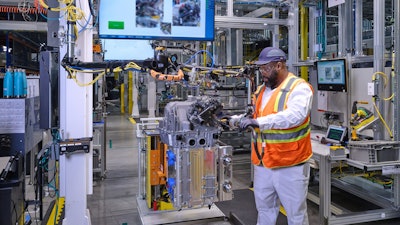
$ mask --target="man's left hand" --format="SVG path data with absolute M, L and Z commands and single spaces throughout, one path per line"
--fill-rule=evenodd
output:
M 239 126 L 241 130 L 245 130 L 250 126 L 254 128 L 257 127 L 259 127 L 259 125 L 256 119 L 247 118 L 243 118 L 240 122 Z

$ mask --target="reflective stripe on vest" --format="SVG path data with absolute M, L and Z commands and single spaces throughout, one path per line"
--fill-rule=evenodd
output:
M 309 114 L 300 125 L 286 129 L 272 129 L 264 130 L 256 129 L 257 133 L 257 137 L 252 137 L 252 148 L 255 152 L 251 156 L 252 163 L 256 165 L 262 165 L 268 168 L 275 168 L 291 166 L 304 162 L 312 156 L 310 137 L 310 118 Z M 261 106 L 262 99 L 258 98 L 256 102 L 256 111 L 259 115 L 256 118 L 260 116 L 265 116 L 286 110 L 287 106 L 287 101 L 293 89 L 304 80 L 289 73 L 289 75 L 278 88 L 275 93 L 272 93 L 271 97 L 264 107 Z M 263 94 L 264 89 L 261 89 L 261 93 L 258 94 L 260 98 Z M 265 151 L 264 157 L 260 157 Z
M 285 143 L 297 141 L 303 138 L 309 134 L 311 129 L 309 124 L 310 118 L 308 117 L 306 121 L 301 125 L 297 127 L 290 129 L 281 130 L 277 129 L 278 130 L 265 130 L 261 131 L 261 135 L 257 135 L 257 138 L 253 137 L 251 141 L 255 144 L 257 142 L 262 145 L 262 143 Z M 298 83 L 303 80 L 293 75 L 289 75 L 289 79 L 286 79 L 282 85 L 282 87 L 276 97 L 276 100 L 274 104 L 274 112 L 282 111 L 285 109 L 287 100 L 290 92 Z M 256 99 L 265 86 L 261 84 L 258 88 L 254 95 L 255 95 Z M 258 128 L 256 133 L 260 134 L 260 130 Z M 262 151 L 262 156 L 265 151 Z M 259 159 L 260 159 L 259 154 L 257 154 Z
M 298 77 L 292 76 L 291 76 L 281 89 L 277 96 L 278 101 L 275 102 L 274 109 L 275 112 L 283 111 L 287 101 L 288 95 L 291 89 L 300 81 L 301 81 Z
M 266 130 L 262 131 L 262 136 L 264 140 L 258 137 L 258 141 L 261 142 L 263 141 L 267 143 L 284 143 L 296 141 L 301 139 L 308 135 L 310 132 L 309 118 L 308 117 L 308 121 L 300 126 L 297 127 L 293 129 L 283 130 Z
M 264 90 L 265 86 L 263 83 L 262 85 L 260 85 L 258 86 L 256 91 L 253 93 L 252 97 L 252 101 L 253 107 L 256 103 L 256 101 L 261 92 Z M 257 112 L 254 112 L 254 118 L 256 118 Z
M 264 87 L 266 85 L 263 84 L 258 86 L 256 91 L 254 93 L 255 98 L 257 98 L 261 91 Z
M 264 142 L 269 143 L 284 143 L 296 141 L 301 139 L 308 135 L 310 131 L 310 127 L 309 123 L 311 119 L 308 117 L 306 122 L 299 126 L 291 129 L 279 130 L 280 129 L 274 130 L 276 129 L 270 130 L 263 130 L 262 135 Z M 284 84 L 277 96 L 274 106 L 274 111 L 277 112 L 283 111 L 285 109 L 287 100 L 290 92 L 301 80 L 299 77 L 291 76 L 286 80 L 286 84 Z M 263 141 L 259 139 L 257 140 Z

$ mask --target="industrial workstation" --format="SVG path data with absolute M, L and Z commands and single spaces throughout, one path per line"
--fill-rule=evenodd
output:
M 400 224 L 400 81 L 398 77 L 400 65 L 400 0 L 87 0 L 0 0 L 0 225 L 121 225 L 190 224 L 239 225 Z

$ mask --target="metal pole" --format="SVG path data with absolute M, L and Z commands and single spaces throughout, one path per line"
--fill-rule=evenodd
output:
M 345 117 L 346 118 L 350 118 L 351 115 L 352 105 L 351 99 L 352 95 L 352 88 L 351 90 L 352 84 L 352 63 L 352 56 L 350 52 L 348 52 L 346 56 L 346 60 L 347 66 L 346 64 L 347 74 L 346 80 L 347 78 L 347 102 L 346 107 L 347 107 L 344 115 Z M 350 124 L 350 120 L 348 119 L 347 120 L 347 127 L 351 127 Z
M 74 39 L 76 38 L 74 30 L 75 22 L 73 22 L 67 21 L 67 34 L 66 38 L 67 46 L 67 57 L 69 62 L 72 62 L 74 57 L 75 46 L 75 42 Z
M 244 64 L 243 57 L 243 30 L 241 29 L 237 29 L 235 33 L 236 35 L 236 65 L 242 65 Z
M 392 63 L 394 63 L 394 85 L 393 85 L 396 91 L 395 93 L 394 106 L 394 138 L 397 142 L 398 141 L 400 140 L 400 136 L 399 132 L 400 128 L 400 112 L 399 108 L 400 104 L 400 85 L 399 78 L 400 62 L 400 58 L 398 54 L 400 49 L 400 14 L 399 9 L 400 11 L 400 1 L 394 1 L 394 39 L 393 37 L 394 47 Z
M 399 9 L 400 11 L 400 1 L 395 0 L 394 3 L 394 11 L 393 9 L 394 15 L 394 49 L 392 63 L 394 63 L 394 80 L 393 78 L 394 83 L 393 87 L 395 87 L 394 111 L 394 140 L 399 141 L 400 137 L 399 133 L 400 125 L 399 117 L 400 119 L 399 106 L 400 97 L 399 99 L 400 89 L 399 80 L 400 58 L 398 54 L 400 47 L 400 14 Z M 395 174 L 393 183 L 394 187 L 394 206 L 397 207 L 400 205 L 400 176 Z
M 301 26 L 300 32 L 301 42 L 300 47 L 301 45 L 301 60 L 305 61 L 306 59 L 307 61 L 308 53 L 308 27 L 308 11 L 306 7 L 305 8 L 302 2 L 300 8 L 301 17 L 301 21 L 300 28 Z M 303 65 L 300 69 L 301 73 L 301 77 L 306 80 L 308 80 L 308 67 L 304 66 Z
M 273 32 L 271 33 L 273 33 L 272 38 L 272 43 L 271 43 L 273 47 L 275 47 L 279 48 L 279 25 L 275 25 L 273 28 Z M 274 19 L 279 19 L 279 9 L 273 9 L 272 14 Z
M 235 43 L 233 39 L 232 41 L 232 37 L 235 33 L 233 29 L 232 28 L 228 28 L 228 33 L 226 42 L 227 44 L 227 62 L 226 60 L 227 65 L 232 65 L 236 64 L 233 62 L 235 61 L 232 56 L 235 47 L 232 45 Z M 227 16 L 231 17 L 232 16 L 233 18 L 233 0 L 228 0 L 227 3 Z
M 338 6 L 338 53 L 338 57 L 344 57 L 346 54 L 345 48 L 345 44 L 344 37 L 346 34 L 344 27 L 345 22 L 345 5 L 344 7 L 342 3 L 341 5 Z
M 39 191 L 39 197 L 40 219 L 42 222 L 43 218 L 43 171 L 41 163 L 39 161 L 38 172 L 38 184 L 39 188 L 38 193 Z
M 289 71 L 290 71 L 295 74 L 298 74 L 298 68 L 293 66 L 293 65 L 298 63 L 299 54 L 299 44 L 298 40 L 299 28 L 299 13 L 298 0 L 293 0 L 289 9 L 289 16 L 288 21 L 289 19 L 288 25 L 289 35 L 288 40 L 289 38 L 288 45 L 288 63 Z
M 345 5 L 345 20 L 343 25 L 346 32 L 344 38 L 345 44 L 344 48 L 346 51 L 342 53 L 344 54 L 343 57 L 345 57 L 347 52 L 351 52 L 352 53 L 354 49 L 354 45 L 353 41 L 354 37 L 353 30 L 354 32 L 354 27 L 353 4 L 353 0 L 349 1 L 350 0 L 347 0 L 344 5 Z
M 316 51 L 315 46 L 317 42 L 316 41 L 316 19 L 315 17 L 316 7 L 309 7 L 309 47 L 309 55 L 312 60 L 316 58 Z
M 385 25 L 385 7 L 381 0 L 374 0 L 374 68 L 373 72 L 383 72 L 384 68 L 384 61 L 385 39 L 384 40 L 385 33 L 384 27 Z M 377 108 L 382 115 L 385 115 L 384 108 L 379 96 L 383 93 L 384 81 L 381 76 L 377 75 L 374 82 L 376 100 L 375 101 Z M 383 132 L 383 123 L 376 123 L 375 127 L 374 138 L 376 140 L 383 140 L 384 137 Z M 375 114 L 377 115 L 376 109 Z
M 62 225 L 91 225 L 89 208 L 87 210 L 87 194 L 92 194 L 93 188 L 93 167 L 92 162 L 93 158 L 92 151 L 92 147 L 90 147 L 90 153 L 78 152 L 73 154 L 60 156 L 60 197 L 65 197 L 65 215 L 62 221 Z M 92 137 L 93 133 L 93 96 L 92 98 L 93 89 L 92 85 L 82 87 L 78 86 L 73 79 L 68 79 L 68 75 L 66 70 L 60 66 L 60 122 L 61 138 L 65 140 L 86 137 Z M 64 15 L 60 20 L 60 26 L 67 26 L 68 28 L 66 39 L 67 43 L 60 46 L 60 62 L 65 54 L 70 58 L 77 58 L 77 60 L 85 62 L 93 62 L 93 56 L 92 47 L 93 31 L 90 29 L 86 29 L 79 33 L 79 38 L 75 40 L 72 35 L 75 35 L 73 23 L 68 21 L 64 12 L 59 15 Z M 84 11 L 85 15 L 90 15 L 88 1 L 77 0 L 77 5 Z M 77 79 L 82 83 L 87 83 L 93 80 L 93 77 L 77 73 Z M 82 29 L 81 23 L 77 23 L 77 30 Z M 74 49 L 78 50 L 79 54 L 75 54 Z M 89 27 L 92 23 L 89 20 Z
M 362 0 L 356 0 L 355 13 L 355 55 L 357 56 L 361 56 L 363 55 L 362 42 L 362 25 L 363 25 L 362 21 L 363 17 L 362 15 L 363 11 L 362 7 L 363 5 Z

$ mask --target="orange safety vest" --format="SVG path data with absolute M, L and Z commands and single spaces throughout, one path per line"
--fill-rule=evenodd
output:
M 252 137 L 252 151 L 251 155 L 252 163 L 256 165 L 263 165 L 264 167 L 271 168 L 287 167 L 303 163 L 310 159 L 312 155 L 311 141 L 310 136 L 310 116 L 308 116 L 301 125 L 286 129 L 280 129 L 262 130 L 256 129 L 257 135 Z M 304 80 L 289 73 L 288 77 L 279 85 L 272 95 L 265 107 L 261 109 L 262 96 L 265 90 L 265 86 L 260 87 L 253 96 L 253 101 L 255 104 L 255 109 L 254 118 L 265 116 L 282 111 L 287 108 L 287 100 L 293 89 L 295 87 L 300 83 L 305 82 Z

